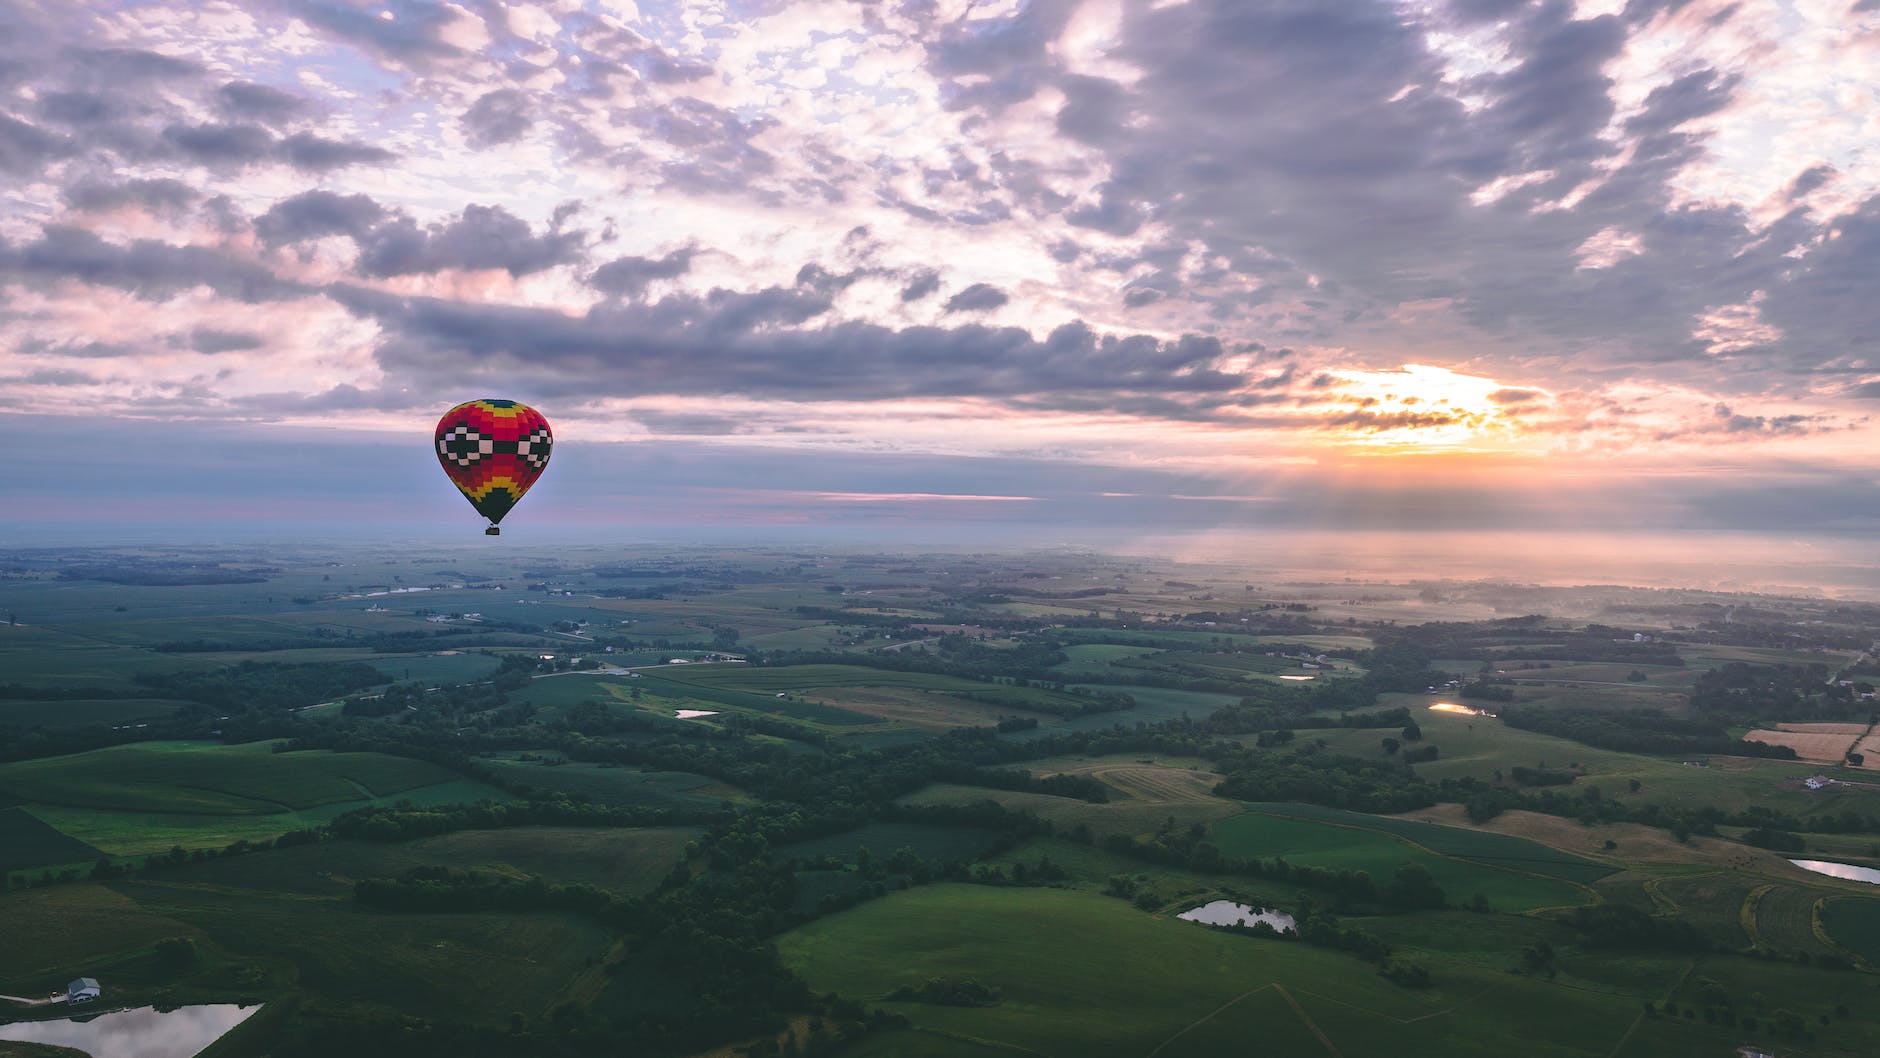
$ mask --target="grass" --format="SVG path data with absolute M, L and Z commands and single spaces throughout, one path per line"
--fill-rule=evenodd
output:
M 60 831 L 114 855 L 129 856 L 165 852 L 178 845 L 188 849 L 219 848 L 239 840 L 258 841 L 317 824 L 362 807 L 408 802 L 418 805 L 469 803 L 483 800 L 502 801 L 511 799 L 501 789 L 460 779 L 378 797 L 331 804 L 310 809 L 262 815 L 160 813 L 39 806 L 30 811 Z
M 1822 907 L 1820 915 L 1822 926 L 1835 943 L 1854 952 L 1870 963 L 1880 965 L 1880 899 L 1844 898 L 1830 900 Z
M 1110 1058 L 1198 1056 L 1258 1050 L 1270 1054 L 1552 1056 L 1606 1054 L 1638 1013 L 1637 998 L 1567 988 L 1454 962 L 1436 966 L 1437 988 L 1417 993 L 1387 984 L 1350 956 L 1298 944 L 1242 937 L 1136 911 L 1123 901 L 1075 891 L 935 885 L 902 892 L 811 923 L 779 938 L 781 955 L 814 989 L 838 991 L 907 1016 L 917 1031 L 1004 1050 Z M 999 990 L 1001 1000 L 988 1008 L 960 1008 L 882 1001 L 887 991 L 937 977 L 970 977 Z
M 8 942 L 0 945 L 0 982 L 14 989 L 49 989 L 70 980 L 90 963 L 173 936 L 200 936 L 199 932 L 177 918 L 149 910 L 127 896 L 102 884 L 84 883 L 0 894 L 0 919 L 5 922 Z M 32 995 L 31 991 L 11 991 L 16 995 Z
M 457 775 L 433 764 L 379 754 L 315 751 L 275 754 L 266 742 L 226 747 L 218 744 L 170 742 L 127 745 L 61 757 L 0 765 L 0 794 L 23 803 L 75 808 L 197 814 L 269 814 L 379 797 L 455 779 Z
M 830 855 L 850 865 L 856 862 L 858 848 L 867 848 L 874 863 L 881 864 L 900 848 L 909 848 L 922 859 L 936 862 L 953 861 L 971 862 L 989 849 L 997 836 L 985 830 L 934 826 L 910 823 L 872 823 L 858 829 L 788 845 L 778 850 L 779 857 L 811 860 Z
M 1521 838 L 1403 818 L 1368 815 L 1318 806 L 1290 804 L 1257 806 L 1257 811 L 1309 820 L 1370 829 L 1410 841 L 1439 855 L 1463 859 L 1495 867 L 1587 884 L 1612 873 L 1616 868 Z
M 1766 892 L 1755 903 L 1754 920 L 1759 942 L 1764 946 L 1780 952 L 1804 952 L 1811 956 L 1831 953 L 1833 949 L 1816 936 L 1813 930 L 1813 915 L 1816 902 L 1823 895 L 1820 891 L 1805 887 L 1778 885 Z
M 230 867 L 243 866 L 239 860 L 206 865 L 225 869 L 157 875 L 118 882 L 113 887 L 149 912 L 184 923 L 235 957 L 292 963 L 301 989 L 334 1000 L 394 1007 L 421 1017 L 443 1017 L 473 1024 L 502 1025 L 511 1010 L 541 1016 L 584 969 L 587 960 L 600 958 L 612 945 L 612 935 L 597 923 L 564 914 L 394 914 L 367 909 L 345 896 L 317 896 L 247 887 Z
M 635 768 L 582 763 L 562 763 L 550 766 L 540 762 L 491 757 L 485 762 L 506 772 L 509 779 L 545 789 L 580 796 L 602 804 L 661 807 L 714 805 L 724 800 L 740 801 L 749 799 L 745 793 L 706 776 L 685 772 L 666 771 L 650 772 Z
M 1219 799 L 1173 802 L 1126 800 L 1095 804 L 1065 797 L 936 783 L 900 800 L 908 804 L 969 804 L 990 799 L 1010 809 L 1031 812 L 1062 827 L 1088 826 L 1098 835 L 1117 833 L 1134 835 L 1150 833 L 1172 818 L 1179 826 L 1211 822 L 1241 811 L 1236 803 Z
M 0 873 L 17 869 L 53 867 L 96 860 L 101 854 L 98 849 L 68 836 L 18 807 L 0 809 Z
M 1253 811 L 1218 822 L 1211 828 L 1210 839 L 1226 855 L 1238 858 L 1283 858 L 1293 865 L 1367 871 L 1380 887 L 1388 883 L 1399 866 L 1416 863 L 1429 871 L 1454 905 L 1466 902 L 1479 892 L 1498 910 L 1522 910 L 1587 903 L 1588 893 L 1562 880 L 1518 874 L 1474 862 L 1437 855 L 1379 831 L 1322 823 Z

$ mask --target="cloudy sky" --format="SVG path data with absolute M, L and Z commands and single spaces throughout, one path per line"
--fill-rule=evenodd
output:
M 458 400 L 497 395 L 533 403 L 556 425 L 557 461 L 511 520 L 629 525 L 1096 527 L 1696 527 L 1805 532 L 1880 527 L 1880 0 L 914 0 L 769 2 L 308 0 L 0 0 L 0 438 L 13 453 L 4 520 L 347 517 L 475 520 L 428 454 L 435 418 Z

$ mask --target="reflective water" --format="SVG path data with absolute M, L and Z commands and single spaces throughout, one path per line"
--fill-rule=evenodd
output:
M 1260 908 L 1227 900 L 1217 900 L 1176 916 L 1183 920 L 1221 926 L 1240 925 L 1251 927 L 1257 922 L 1265 922 L 1276 931 L 1282 932 L 1296 928 L 1293 916 L 1277 910 Z
M 687 719 L 703 717 L 715 715 L 719 715 L 718 711 L 714 711 L 691 709 L 683 709 L 675 711 L 675 717 L 679 719 Z
M 162 1013 L 150 1007 L 108 1012 L 76 1020 L 42 1021 L 0 1025 L 0 1040 L 50 1044 L 83 1050 L 95 1058 L 191 1058 L 260 1009 L 260 1006 L 243 1007 L 230 1003 L 182 1007 Z
M 1290 681 L 1310 681 L 1315 678 L 1309 675 L 1281 675 L 1279 679 Z
M 1812 872 L 1843 879 L 1880 884 L 1880 870 L 1858 866 L 1818 860 L 1789 860 L 1792 864 Z
M 1489 717 L 1493 718 L 1496 714 L 1451 702 L 1439 702 L 1428 706 L 1431 711 Z

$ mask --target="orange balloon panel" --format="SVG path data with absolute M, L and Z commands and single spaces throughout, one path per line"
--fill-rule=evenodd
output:
M 549 423 L 539 412 L 517 401 L 481 398 L 452 407 L 440 420 L 435 431 L 435 451 L 444 470 L 476 510 L 493 524 L 498 523 L 532 486 L 548 463 L 553 441 Z

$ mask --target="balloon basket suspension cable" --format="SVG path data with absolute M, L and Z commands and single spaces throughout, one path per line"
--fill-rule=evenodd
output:
M 484 531 L 484 535 L 491 536 L 496 536 L 500 535 L 500 528 L 494 524 L 490 524 Z

